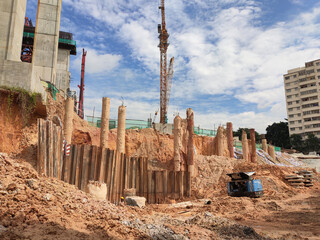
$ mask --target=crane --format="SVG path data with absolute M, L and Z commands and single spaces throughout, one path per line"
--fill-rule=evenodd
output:
M 78 110 L 78 116 L 83 119 L 84 117 L 84 110 L 83 106 L 84 98 L 84 82 L 85 64 L 85 60 L 87 52 L 84 48 L 83 51 L 82 57 L 81 74 L 81 80 L 80 87 L 78 84 L 78 86 L 80 89 L 79 97 Z
M 174 58 L 171 58 L 169 68 L 167 71 L 167 49 L 169 45 L 168 41 L 169 35 L 167 32 L 166 28 L 165 15 L 165 9 L 164 0 L 161 0 L 161 6 L 158 7 L 161 11 L 162 24 L 158 24 L 158 30 L 160 42 L 158 47 L 160 48 L 160 123 L 167 123 L 167 113 L 169 101 L 170 92 L 171 88 L 173 73 L 173 62 Z

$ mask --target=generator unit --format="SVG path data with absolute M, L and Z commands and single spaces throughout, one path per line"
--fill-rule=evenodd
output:
M 231 180 L 227 185 L 228 196 L 240 196 L 257 197 L 261 197 L 263 194 L 263 190 L 262 186 L 261 181 L 260 179 L 253 179 L 253 174 L 254 176 L 255 172 L 240 172 L 236 173 L 233 173 L 227 174 L 231 179 Z

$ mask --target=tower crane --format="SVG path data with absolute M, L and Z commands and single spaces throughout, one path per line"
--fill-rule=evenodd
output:
M 158 30 L 160 42 L 158 47 L 160 48 L 160 123 L 167 123 L 167 113 L 168 107 L 171 88 L 172 83 L 173 71 L 173 64 L 174 58 L 171 58 L 170 62 L 169 69 L 167 69 L 167 49 L 169 45 L 168 41 L 169 35 L 167 32 L 166 28 L 165 15 L 165 9 L 164 0 L 161 0 L 161 6 L 158 7 L 161 11 L 162 24 L 158 24 Z

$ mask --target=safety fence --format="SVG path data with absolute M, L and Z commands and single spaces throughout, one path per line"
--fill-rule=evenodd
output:
M 233 144 L 233 146 L 239 149 L 242 149 L 242 142 L 240 141 L 235 141 L 234 139 Z M 258 143 L 257 145 L 256 143 L 256 149 L 258 150 L 262 150 L 262 144 Z M 277 152 L 281 152 L 281 147 L 275 147 L 275 151 Z
M 137 129 L 152 128 L 152 119 L 148 119 L 147 121 L 143 120 L 126 119 L 125 125 L 126 129 Z M 198 135 L 205 136 L 209 136 L 213 137 L 216 136 L 216 130 L 205 129 L 198 127 L 194 127 L 194 133 Z M 96 127 L 101 127 L 101 119 L 100 117 L 86 116 L 87 121 L 89 125 Z M 110 119 L 109 122 L 109 129 L 112 129 L 117 128 L 117 120 L 115 119 Z
M 135 188 L 137 196 L 144 196 L 149 204 L 156 203 L 163 203 L 166 198 L 180 199 L 186 196 L 190 196 L 191 188 L 191 179 L 188 173 L 183 171 L 177 172 L 164 170 L 160 171 L 154 171 L 149 169 L 148 164 L 148 159 L 143 157 L 129 157 L 117 151 L 90 145 L 71 145 L 68 157 L 63 147 L 62 130 L 50 121 L 39 119 L 38 124 L 39 133 L 37 167 L 39 173 L 49 177 L 54 177 L 74 185 L 80 189 L 85 191 L 88 183 L 91 180 L 103 182 L 107 184 L 107 194 L 106 199 L 114 203 L 119 203 L 121 198 L 124 194 L 124 189 Z

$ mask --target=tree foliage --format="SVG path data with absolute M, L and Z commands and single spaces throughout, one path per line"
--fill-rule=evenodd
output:
M 289 135 L 288 122 L 280 122 L 278 123 L 274 123 L 266 128 L 266 137 L 267 141 L 273 145 L 287 149 L 291 147 L 291 145 Z
M 250 138 L 250 129 L 248 128 L 239 128 L 238 130 L 233 132 L 233 136 L 235 137 L 239 137 L 240 142 L 242 139 L 242 133 L 243 129 L 247 134 L 249 140 Z M 261 141 L 261 137 L 259 133 L 255 131 L 255 134 L 256 142 L 260 142 Z

